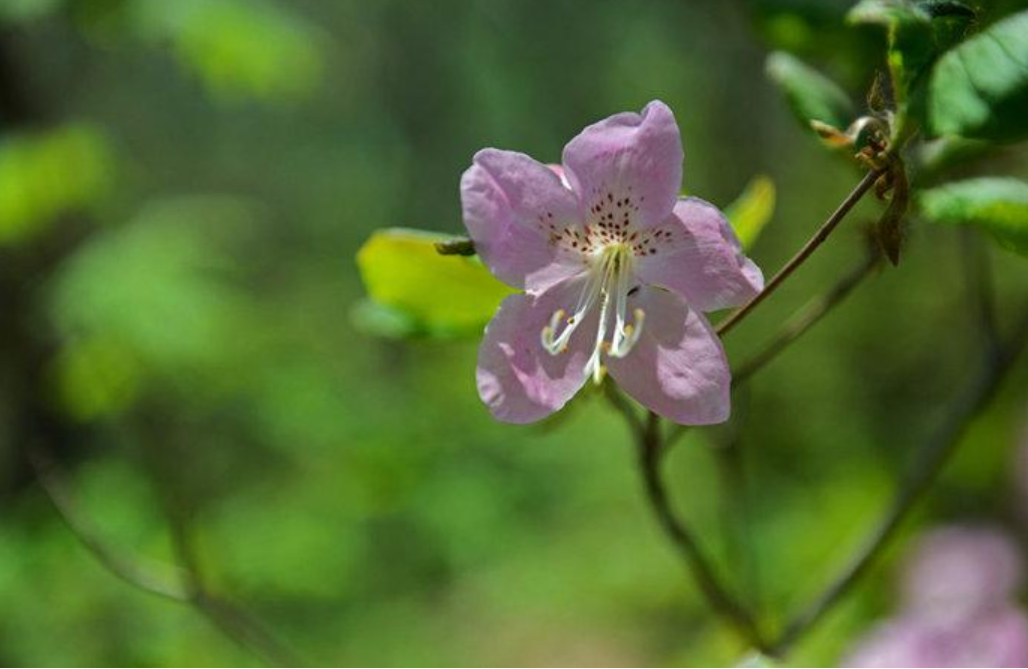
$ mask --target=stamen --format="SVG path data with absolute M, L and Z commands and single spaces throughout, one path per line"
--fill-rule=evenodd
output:
M 601 383 L 607 371 L 603 361 L 604 355 L 622 359 L 632 350 L 640 338 L 645 318 L 644 310 L 637 308 L 633 311 L 634 320 L 630 324 L 626 315 L 629 295 L 633 292 L 633 248 L 624 244 L 612 244 L 602 249 L 584 285 L 573 313 L 569 318 L 563 309 L 556 310 L 552 315 L 548 325 L 540 332 L 542 347 L 551 354 L 556 355 L 566 351 L 573 333 L 584 320 L 589 310 L 599 301 L 599 314 L 595 342 L 584 371 L 587 377 L 591 376 L 595 383 Z M 606 337 L 611 328 L 611 339 Z
M 640 308 L 636 308 L 633 313 L 634 317 L 634 322 L 625 326 L 624 331 L 624 336 L 620 343 L 620 347 L 616 348 L 613 347 L 609 354 L 618 358 L 624 358 L 634 347 L 641 337 L 645 320 L 645 311 Z

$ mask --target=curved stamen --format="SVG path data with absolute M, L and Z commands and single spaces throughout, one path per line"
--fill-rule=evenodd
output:
M 553 356 L 566 350 L 567 344 L 574 332 L 584 319 L 588 311 L 592 307 L 603 287 L 602 275 L 597 272 L 591 272 L 580 296 L 572 316 L 564 322 L 564 329 L 557 335 L 558 327 L 564 318 L 565 313 L 563 309 L 559 309 L 552 315 L 550 324 L 542 330 L 542 345 Z
M 614 357 L 621 358 L 625 357 L 634 347 L 640 338 L 642 333 L 645 320 L 645 311 L 637 307 L 633 312 L 634 318 L 634 322 L 624 326 L 623 331 L 623 336 L 619 341 L 619 346 L 612 345 L 609 354 Z

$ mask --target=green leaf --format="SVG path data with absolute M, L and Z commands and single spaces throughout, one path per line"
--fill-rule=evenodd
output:
M 261 328 L 248 295 L 239 285 L 239 250 L 257 218 L 257 210 L 247 201 L 229 197 L 195 196 L 153 201 L 128 222 L 93 235 L 63 265 L 53 282 L 52 299 L 53 318 L 62 334 L 68 338 L 101 338 L 109 346 L 85 349 L 89 354 L 120 347 L 149 371 L 165 373 L 181 379 L 186 372 L 200 373 L 209 384 L 209 376 L 224 377 L 224 367 L 246 351 L 239 343 Z M 106 359 L 99 356 L 96 366 L 104 366 Z M 75 365 L 89 366 L 70 358 Z
M 350 314 L 351 320 L 356 327 L 367 334 L 390 339 L 402 339 L 414 337 L 424 334 L 418 322 L 407 313 L 401 310 L 378 303 L 371 299 L 364 299 L 355 304 Z
M 1004 246 L 1022 255 L 1028 256 L 1028 183 L 1013 178 L 983 177 L 950 183 L 924 191 L 920 195 L 918 203 L 923 216 L 932 222 L 944 224 L 967 225 L 978 227 L 990 233 Z
M 4 0 L 0 5 L 0 22 L 8 21 L 16 23 L 40 18 L 51 13 L 63 4 L 63 0 Z
M 1028 137 L 1028 27 L 1028 11 L 1022 11 L 995 24 L 943 55 L 934 67 L 929 87 L 928 114 L 929 127 L 935 135 L 955 135 L 971 138 L 1010 141 Z
M 850 10 L 847 19 L 850 23 L 878 25 L 886 29 L 888 45 L 886 58 L 891 78 L 893 94 L 901 116 L 905 115 L 914 84 L 921 73 L 929 66 L 936 54 L 935 39 L 931 13 L 907 0 L 863 0 Z
M 369 296 L 377 303 L 390 311 L 372 313 L 373 318 L 381 320 L 388 318 L 393 331 L 407 337 L 416 334 L 434 337 L 448 337 L 478 335 L 495 312 L 501 300 L 514 291 L 494 278 L 477 258 L 452 255 L 440 255 L 435 248 L 435 243 L 454 239 L 448 236 L 409 229 L 394 228 L 375 232 L 357 253 L 357 264 Z M 380 330 L 369 316 L 368 307 L 358 307 L 355 317 L 358 325 L 373 331 Z
M 272 2 L 265 0 L 177 0 L 173 2 L 151 1 L 129 3 L 128 26 L 145 40 L 170 47 L 184 69 L 197 78 L 216 101 L 232 103 L 252 99 L 268 101 L 304 99 L 316 89 L 324 74 L 326 37 L 318 26 L 292 9 L 296 3 Z
M 0 144 L 0 245 L 13 244 L 43 232 L 60 216 L 88 206 L 102 196 L 110 186 L 113 161 L 111 149 L 104 135 L 92 126 L 72 124 L 44 132 L 8 135 Z
M 767 175 L 758 175 L 749 182 L 744 190 L 724 211 L 741 243 L 744 250 L 749 250 L 756 242 L 763 229 L 772 218 L 775 209 L 776 193 L 774 182 Z
M 943 52 L 962 40 L 968 28 L 977 18 L 977 12 L 971 7 L 963 3 L 952 0 L 923 0 L 917 5 L 931 16 L 937 51 Z
M 790 54 L 781 51 L 769 54 L 766 63 L 766 70 L 770 78 L 782 89 L 793 112 L 804 125 L 809 125 L 810 121 L 818 121 L 840 128 L 846 127 L 856 114 L 852 101 L 836 83 Z

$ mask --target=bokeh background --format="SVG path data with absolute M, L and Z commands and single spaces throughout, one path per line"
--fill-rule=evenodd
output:
M 77 510 L 103 539 L 138 560 L 176 561 L 169 526 L 185 521 L 210 588 L 239 605 L 309 663 L 384 665 L 687 665 L 736 663 L 748 650 L 706 607 L 646 507 L 628 431 L 597 393 L 587 393 L 543 426 L 513 427 L 493 422 L 477 398 L 474 382 L 475 341 L 382 340 L 355 326 L 350 311 L 364 296 L 353 256 L 372 231 L 390 225 L 460 233 L 459 177 L 478 148 L 497 145 L 555 163 L 565 142 L 591 121 L 662 98 L 676 111 L 686 148 L 686 189 L 724 206 L 758 173 L 777 184 L 778 210 L 751 254 L 768 274 L 781 265 L 859 179 L 855 166 L 824 149 L 794 119 L 763 71 L 768 50 L 787 48 L 844 83 L 858 101 L 881 64 L 881 34 L 845 27 L 846 1 L 374 0 L 1 0 L 0 19 L 0 664 L 252 664 L 262 659 L 234 642 L 194 608 L 145 593 L 111 576 L 69 531 L 36 480 L 28 453 L 42 451 L 60 467 Z M 961 234 L 914 223 L 903 263 L 880 272 L 737 395 L 730 426 L 690 433 L 668 462 L 675 501 L 735 587 L 773 622 L 822 587 L 885 507 L 910 454 L 940 420 L 979 365 L 981 342 L 966 285 Z M 989 523 L 1019 542 L 1028 508 L 1017 452 L 1028 447 L 1028 363 L 1020 361 L 997 400 L 973 425 L 942 481 L 864 584 L 797 648 L 791 662 L 830 666 L 897 603 L 896 565 L 922 528 L 947 523 Z M 733 360 L 757 349 L 783 318 L 864 254 L 864 228 L 882 208 L 869 200 L 795 278 L 726 342 Z M 989 249 L 1002 322 L 1024 308 L 1028 279 L 1023 258 Z M 988 163 L 961 169 L 1028 176 L 1026 147 L 1013 146 Z M 716 453 L 730 439 L 745 453 L 742 474 L 721 467 Z M 1009 13 L 1019 2 L 984 2 L 985 17 Z

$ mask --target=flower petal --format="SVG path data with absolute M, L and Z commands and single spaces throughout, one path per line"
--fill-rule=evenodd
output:
M 639 340 L 624 358 L 608 358 L 607 365 L 610 373 L 624 391 L 643 405 L 660 415 L 679 424 L 696 425 L 721 423 L 728 419 L 730 412 L 730 370 L 721 342 L 703 315 L 688 306 L 680 296 L 670 291 L 644 286 L 630 299 L 629 308 L 642 308 L 645 313 L 645 323 Z
M 553 355 L 544 349 L 541 342 L 541 333 L 559 308 L 571 314 L 585 283 L 579 279 L 558 284 L 539 295 L 519 294 L 506 297 L 488 327 L 478 355 L 477 384 L 480 397 L 497 419 L 504 422 L 522 424 L 535 422 L 558 410 L 582 387 L 586 378 L 584 369 L 593 345 L 597 326 L 595 313 L 588 316 L 573 333 L 566 351 Z
M 656 233 L 655 254 L 639 256 L 635 272 L 643 281 L 668 288 L 679 293 L 695 308 L 705 312 L 741 305 L 761 291 L 764 285 L 762 272 L 743 252 L 735 234 L 723 213 L 713 205 L 698 198 L 691 197 L 678 200 L 671 215 Z
M 562 155 L 568 180 L 586 208 L 594 207 L 597 199 L 610 197 L 614 200 L 630 197 L 633 206 L 639 206 L 636 224 L 640 229 L 660 224 L 670 213 L 681 188 L 683 152 L 679 130 L 672 112 L 662 101 L 652 101 L 640 114 L 629 112 L 617 114 L 586 128 L 567 144 Z
M 559 281 L 580 273 L 584 267 L 582 255 L 552 241 L 552 231 L 580 227 L 581 221 L 577 197 L 562 185 L 561 178 L 545 165 L 521 153 L 486 148 L 475 155 L 473 164 L 464 174 L 461 181 L 461 195 L 464 221 L 478 254 L 497 278 L 514 287 L 539 292 Z

